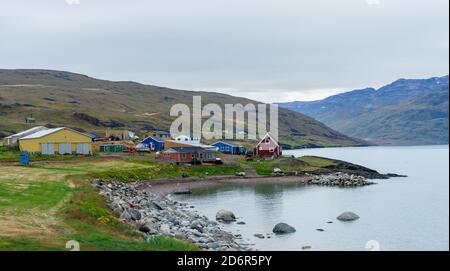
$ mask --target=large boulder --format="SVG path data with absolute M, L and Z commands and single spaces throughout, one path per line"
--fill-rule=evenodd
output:
M 343 221 L 351 221 L 359 219 L 360 217 L 356 214 L 352 212 L 345 212 L 343 213 L 337 217 L 338 220 Z
M 138 210 L 131 208 L 127 210 L 130 215 L 132 220 L 136 221 L 140 220 L 142 216 L 140 212 Z
M 273 229 L 273 232 L 277 234 L 281 234 L 292 233 L 296 231 L 297 230 L 293 227 L 285 223 L 277 223 Z
M 236 218 L 232 211 L 221 209 L 223 210 L 218 211 L 216 215 L 216 219 L 217 221 L 226 222 L 231 222 L 236 221 Z
M 280 168 L 273 168 L 273 173 L 278 174 L 279 174 L 283 172 Z

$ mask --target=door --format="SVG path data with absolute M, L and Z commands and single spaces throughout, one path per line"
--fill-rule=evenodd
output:
M 48 154 L 48 144 L 46 143 L 41 143 L 41 154 L 46 155 Z
M 55 151 L 54 144 L 50 143 L 41 143 L 41 153 L 45 155 L 54 155 L 55 153 Z
M 59 154 L 71 154 L 72 152 L 71 148 L 71 144 L 69 143 L 63 143 L 59 144 Z
M 77 152 L 75 153 L 80 154 L 89 154 L 89 147 L 88 143 L 78 143 L 77 146 Z
M 55 144 L 49 143 L 48 146 L 48 154 L 50 155 L 54 155 L 55 153 Z

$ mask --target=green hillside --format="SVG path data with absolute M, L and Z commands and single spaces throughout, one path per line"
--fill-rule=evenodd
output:
M 11 134 L 37 124 L 76 127 L 88 130 L 101 130 L 107 128 L 128 128 L 140 132 L 150 129 L 168 129 L 173 120 L 169 115 L 169 111 L 172 105 L 179 103 L 191 104 L 193 95 L 202 95 L 202 104 L 215 103 L 222 105 L 239 103 L 244 104 L 257 102 L 242 98 L 211 92 L 200 92 L 179 90 L 130 82 L 115 82 L 96 79 L 83 75 L 60 71 L 38 70 L 0 70 L 0 136 Z M 365 142 L 350 138 L 305 115 L 285 109 L 280 109 L 279 115 L 280 135 L 280 142 L 287 147 L 322 146 L 352 146 L 365 144 Z M 25 123 L 24 118 L 32 114 L 36 117 L 36 123 L 31 125 Z

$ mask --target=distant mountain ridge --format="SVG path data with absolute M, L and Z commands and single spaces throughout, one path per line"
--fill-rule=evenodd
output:
M 180 90 L 125 81 L 117 82 L 97 79 L 84 75 L 61 71 L 43 70 L 0 70 L 0 137 L 20 131 L 35 125 L 49 125 L 75 127 L 87 130 L 102 130 L 110 128 L 124 128 L 131 129 L 139 133 L 151 129 L 169 129 L 170 125 L 175 118 L 169 115 L 171 106 L 178 103 L 183 103 L 191 106 L 193 95 L 201 95 L 203 105 L 210 103 L 216 103 L 222 106 L 226 104 L 245 104 L 258 102 L 243 98 L 217 93 Z M 286 148 L 325 146 L 356 146 L 368 144 L 366 142 L 348 137 L 305 115 L 286 109 L 279 109 L 279 134 L 280 142 Z M 36 124 L 25 124 L 24 118 L 32 114 L 36 119 Z
M 308 115 L 349 136 L 363 139 L 378 144 L 394 144 L 405 145 L 428 144 L 448 144 L 449 122 L 448 114 L 449 88 L 449 75 L 441 77 L 435 77 L 427 79 L 400 79 L 379 89 L 369 88 L 351 91 L 329 97 L 319 101 L 279 103 L 280 106 Z

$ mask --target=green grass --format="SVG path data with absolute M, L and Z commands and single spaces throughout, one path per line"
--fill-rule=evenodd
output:
M 5 146 L 0 146 L 0 161 L 3 160 L 14 160 L 18 161 L 20 157 L 20 152 L 18 148 L 7 147 Z
M 0 251 L 40 251 L 44 250 L 49 251 L 61 251 L 66 250 L 64 245 L 56 243 L 48 243 L 43 246 L 42 241 L 38 238 L 31 238 L 23 237 L 17 236 L 19 237 L 4 237 L 0 238 Z
M 8 182 L 4 181 L 0 183 L 0 210 L 8 208 L 14 208 L 18 212 L 28 211 L 32 209 L 48 210 L 54 207 L 69 195 L 73 191 L 63 182 L 33 181 L 33 182 L 22 180 L 12 180 Z
M 9 165 L 0 165 L 0 250 L 66 250 L 65 245 L 68 240 L 75 240 L 79 242 L 82 250 L 146 250 L 150 251 L 159 250 L 167 250 L 190 251 L 199 249 L 196 245 L 164 236 L 155 236 L 146 241 L 135 229 L 117 220 L 117 215 L 112 213 L 107 206 L 105 201 L 90 183 L 91 174 L 110 172 L 113 170 L 145 172 L 158 166 L 151 162 L 134 162 L 117 159 L 112 161 L 99 161 L 94 159 L 92 163 L 75 161 L 69 163 L 47 162 L 37 162 L 28 167 Z
M 335 160 L 324 158 L 312 156 L 304 156 L 299 158 L 283 157 L 276 159 L 272 160 L 256 159 L 252 161 L 246 161 L 245 158 L 237 158 L 237 161 L 240 163 L 246 164 L 254 168 L 259 175 L 263 175 L 265 176 L 273 174 L 273 168 L 279 168 L 285 172 L 294 172 L 292 171 L 311 173 L 317 172 L 325 167 L 335 164 Z
M 131 182 L 139 180 L 147 180 L 169 178 L 180 178 L 184 173 L 191 177 L 204 178 L 208 176 L 218 176 L 233 175 L 237 172 L 243 171 L 242 167 L 238 165 L 195 165 L 191 166 L 170 164 L 166 163 L 159 163 L 151 161 L 144 161 L 138 160 L 136 161 L 129 161 L 136 166 L 125 168 L 117 168 L 94 172 L 87 175 L 92 178 L 113 179 L 126 182 Z
M 67 235 L 66 239 L 78 241 L 83 247 L 80 249 L 87 250 L 129 250 L 133 251 L 140 250 L 170 250 L 187 251 L 198 250 L 198 246 L 189 243 L 162 236 L 156 236 L 152 238 L 147 242 L 136 233 L 136 231 L 129 226 L 119 222 L 114 215 L 108 208 L 104 200 L 90 185 L 83 182 L 76 191 L 71 199 L 62 210 L 62 217 L 64 217 L 64 222 L 71 226 L 77 232 Z
M 89 156 L 90 157 L 75 155 L 44 155 L 38 153 L 30 155 L 30 161 L 60 161 L 88 159 L 91 158 L 98 156 L 99 155 Z M 0 146 L 0 162 L 2 161 L 19 162 L 20 156 L 20 151 L 18 147 L 14 147 Z

